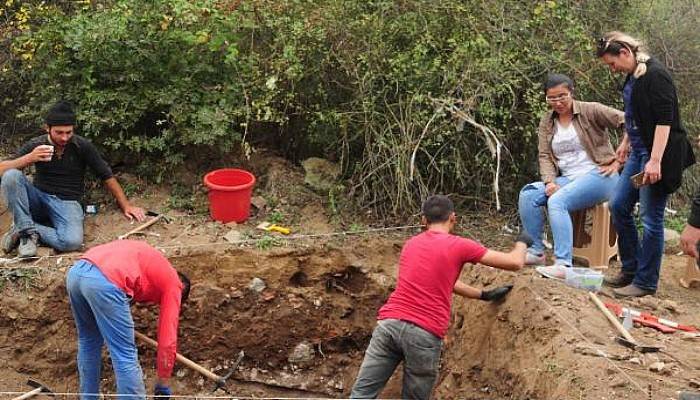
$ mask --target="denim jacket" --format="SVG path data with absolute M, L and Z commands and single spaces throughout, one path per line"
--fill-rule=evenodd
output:
M 608 165 L 615 160 L 615 152 L 611 144 L 608 129 L 618 128 L 624 132 L 624 113 L 618 110 L 596 102 L 585 102 L 574 100 L 573 105 L 573 117 L 572 121 L 582 145 L 592 161 L 600 166 Z M 541 179 L 544 183 L 552 182 L 559 174 L 559 169 L 557 165 L 557 160 L 552 151 L 552 142 L 555 131 L 555 122 L 558 115 L 552 110 L 543 115 L 538 128 L 538 139 L 539 167 Z

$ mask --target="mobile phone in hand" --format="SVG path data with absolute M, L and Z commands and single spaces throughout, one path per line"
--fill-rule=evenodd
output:
M 643 171 L 630 177 L 630 179 L 635 188 L 639 188 L 645 185 L 643 182 L 644 178 L 644 173 Z

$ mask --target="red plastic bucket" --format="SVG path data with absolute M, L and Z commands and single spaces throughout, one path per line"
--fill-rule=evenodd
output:
M 249 218 L 252 190 L 256 180 L 254 175 L 247 171 L 239 169 L 227 168 L 212 171 L 206 174 L 203 179 L 205 184 L 209 190 L 208 194 L 210 214 L 212 219 L 225 223 L 233 221 L 238 223 L 243 222 Z

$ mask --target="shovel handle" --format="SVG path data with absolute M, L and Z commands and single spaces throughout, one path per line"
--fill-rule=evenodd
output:
M 609 321 L 625 339 L 637 345 L 637 342 L 631 334 L 626 330 L 615 316 L 608 310 L 595 293 L 589 291 L 589 295 L 592 300 Z
M 24 394 L 14 398 L 11 400 L 22 400 L 30 398 L 42 392 L 43 388 L 42 387 L 38 387 Z
M 149 227 L 154 224 L 163 217 L 163 214 L 159 214 L 159 215 L 153 218 L 139 226 L 126 233 L 119 236 L 118 237 L 119 240 L 122 240 L 133 234 L 137 233 Z
M 224 379 L 216 374 L 187 358 L 176 352 L 176 360 L 187 367 L 195 371 L 217 383 L 222 384 L 224 383 Z M 142 341 L 149 345 L 155 349 L 157 349 L 158 345 L 156 341 L 141 333 L 135 330 L 135 336 Z

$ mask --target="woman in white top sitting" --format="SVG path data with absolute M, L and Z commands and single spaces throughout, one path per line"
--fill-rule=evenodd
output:
M 527 265 L 543 265 L 545 260 L 542 237 L 545 219 L 542 207 L 547 207 L 554 245 L 554 265 L 538 267 L 537 271 L 548 277 L 564 279 L 566 267 L 572 267 L 573 230 L 570 212 L 588 208 L 609 199 L 619 178 L 618 172 L 620 165 L 609 139 L 609 129 L 624 129 L 624 113 L 598 103 L 574 100 L 574 84 L 570 78 L 561 74 L 549 74 L 544 84 L 545 100 L 551 109 L 542 116 L 538 130 L 539 169 L 541 180 L 524 186 L 519 195 L 519 212 L 523 227 L 533 237 L 534 243 L 529 249 L 526 261 Z

